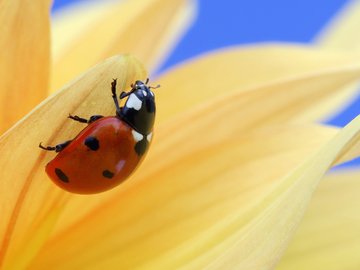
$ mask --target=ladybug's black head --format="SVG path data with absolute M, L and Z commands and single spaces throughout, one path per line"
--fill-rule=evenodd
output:
M 121 110 L 121 115 L 122 119 L 130 125 L 134 129 L 138 132 L 144 135 L 148 135 L 152 131 L 155 118 L 155 112 L 156 108 L 155 103 L 155 98 L 154 94 L 150 89 L 160 87 L 151 87 L 147 85 L 148 78 L 145 83 L 139 80 L 134 83 L 132 87 L 131 91 L 120 96 L 120 98 L 125 98 L 123 97 L 128 96 L 124 106 Z
M 134 91 L 138 90 L 142 90 L 146 91 L 149 90 L 150 87 L 147 86 L 148 79 L 145 83 L 139 80 L 138 79 L 135 83 L 135 84 L 132 85 L 132 90 Z

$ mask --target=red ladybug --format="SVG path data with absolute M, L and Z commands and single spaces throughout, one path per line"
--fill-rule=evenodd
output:
M 58 152 L 57 156 L 46 165 L 46 172 L 53 182 L 62 188 L 70 192 L 82 194 L 89 194 L 102 192 L 115 187 L 125 180 L 136 168 L 145 156 L 151 142 L 156 107 L 154 93 L 149 89 L 158 87 L 153 87 L 147 86 L 148 80 L 144 83 L 141 81 L 136 81 L 129 92 L 121 92 L 120 99 L 127 97 L 124 107 L 119 107 L 119 103 L 116 94 L 116 78 L 111 84 L 112 97 L 114 101 L 116 109 L 116 115 L 112 116 L 104 117 L 100 115 L 95 115 L 87 119 L 76 116 L 69 115 L 69 118 L 82 123 L 90 124 L 85 128 L 72 140 L 59 144 L 54 147 L 50 146 L 45 147 L 39 144 L 39 147 L 45 150 Z

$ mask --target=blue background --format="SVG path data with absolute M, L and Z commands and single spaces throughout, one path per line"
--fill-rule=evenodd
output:
M 231 45 L 269 41 L 277 41 L 306 43 L 311 41 L 327 22 L 343 7 L 350 1 L 346 0 L 250 0 L 246 1 L 226 0 L 198 0 L 199 6 L 198 16 L 192 27 L 186 34 L 162 68 L 163 69 L 173 65 L 181 61 L 209 50 Z M 360 113 L 360 97 L 346 108 L 338 115 L 332 119 L 328 120 L 327 123 L 338 126 L 344 126 Z M 87 2 L 92 0 L 54 0 L 53 13 L 65 6 L 77 1 Z M 356 164 L 353 161 L 350 165 Z
M 178 62 L 203 52 L 230 45 L 268 41 L 309 42 L 331 18 L 340 9 L 349 1 L 345 0 L 253 0 L 244 1 L 238 0 L 198 0 L 199 6 L 199 12 L 195 23 L 182 40 L 166 63 L 164 67 L 170 66 Z M 94 0 L 54 0 L 53 12 L 73 2 L 85 2 Z

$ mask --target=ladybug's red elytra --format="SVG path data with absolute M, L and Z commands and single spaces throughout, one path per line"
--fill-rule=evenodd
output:
M 160 86 L 152 87 L 147 85 L 149 78 L 146 82 L 138 81 L 131 85 L 132 89 L 128 92 L 122 92 L 119 98 L 122 99 L 128 97 L 123 107 L 119 106 L 118 98 L 116 94 L 116 79 L 114 79 L 111 84 L 112 97 L 116 108 L 116 115 L 106 117 L 99 115 L 94 115 L 87 119 L 76 116 L 69 115 L 69 118 L 79 122 L 89 124 L 73 139 L 57 145 L 53 147 L 51 146 L 44 147 L 40 142 L 39 147 L 45 150 L 58 152 L 57 156 L 46 165 L 46 172 L 55 184 L 67 191 L 80 194 L 90 194 L 102 192 L 113 188 L 121 183 L 133 172 L 143 159 L 148 149 L 151 142 L 156 109 L 155 102 L 155 97 L 151 89 Z

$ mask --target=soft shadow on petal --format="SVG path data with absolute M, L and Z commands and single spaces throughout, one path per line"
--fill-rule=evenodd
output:
M 168 120 L 174 115 L 202 102 L 224 95 L 231 94 L 235 92 L 242 93 L 254 91 L 261 86 L 287 80 L 295 80 L 299 78 L 312 77 L 332 69 L 344 68 L 360 61 L 356 61 L 356 55 L 352 54 L 338 53 L 313 49 L 309 47 L 292 45 L 271 44 L 252 47 L 241 47 L 217 51 L 186 62 L 168 71 L 157 79 L 163 87 L 157 90 L 158 114 L 158 121 Z M 347 91 L 334 87 L 321 97 L 319 93 L 321 88 L 312 87 L 312 95 L 317 96 L 314 110 L 308 111 L 308 115 L 303 114 L 304 120 L 318 120 L 346 103 L 357 91 L 353 88 Z M 287 92 L 296 90 L 288 88 Z M 335 82 L 330 77 L 330 81 Z
M 2 133 L 39 103 L 43 98 L 47 96 L 49 69 L 49 18 L 50 0 L 29 1 L 9 0 L 4 0 L 0 2 L 0 76 L 0 134 Z
M 131 53 L 140 59 L 151 72 L 162 63 L 178 40 L 183 32 L 187 29 L 191 22 L 195 11 L 195 2 L 190 0 L 176 0 L 172 1 L 162 0 L 133 0 L 113 4 L 108 6 L 107 12 L 101 11 L 103 15 L 92 22 L 67 45 L 68 50 L 62 53 L 61 57 L 55 57 L 57 60 L 54 65 L 52 80 L 52 91 L 56 89 L 67 81 L 75 76 L 82 70 L 86 69 L 100 60 L 115 54 L 122 53 Z M 58 39 L 67 34 L 66 28 L 61 28 L 64 30 L 57 34 Z M 62 24 L 67 23 L 66 21 L 58 21 Z M 69 27 L 73 27 L 72 23 Z
M 136 79 L 145 79 L 147 75 L 143 67 L 134 57 L 126 55 L 113 57 L 99 64 L 71 83 L 64 87 L 62 91 L 43 102 L 33 111 L 0 138 L 0 165 L 3 169 L 1 173 L 0 190 L 1 194 L 0 199 L 1 214 L 0 233 L 0 264 L 5 269 L 24 269 L 52 230 L 68 199 L 73 196 L 59 189 L 50 182 L 44 171 L 44 167 L 47 161 L 54 157 L 54 153 L 45 152 L 38 148 L 38 144 L 41 140 L 46 144 L 55 144 L 73 138 L 84 126 L 66 118 L 70 112 L 85 117 L 95 114 L 114 115 L 114 108 L 110 88 L 111 78 L 117 78 L 119 88 L 128 88 Z
M 359 253 L 360 247 L 360 184 L 360 175 L 358 171 L 337 171 L 326 176 L 315 193 L 309 208 L 295 235 L 295 236 L 276 270 L 289 269 L 296 270 L 309 269 L 346 270 L 357 269 L 360 263 Z
M 350 1 L 345 7 L 325 28 L 319 35 L 316 39 L 316 41 L 320 46 L 324 48 L 328 48 L 337 50 L 356 51 L 360 52 L 360 37 L 357 33 L 359 32 L 360 22 L 360 1 Z

